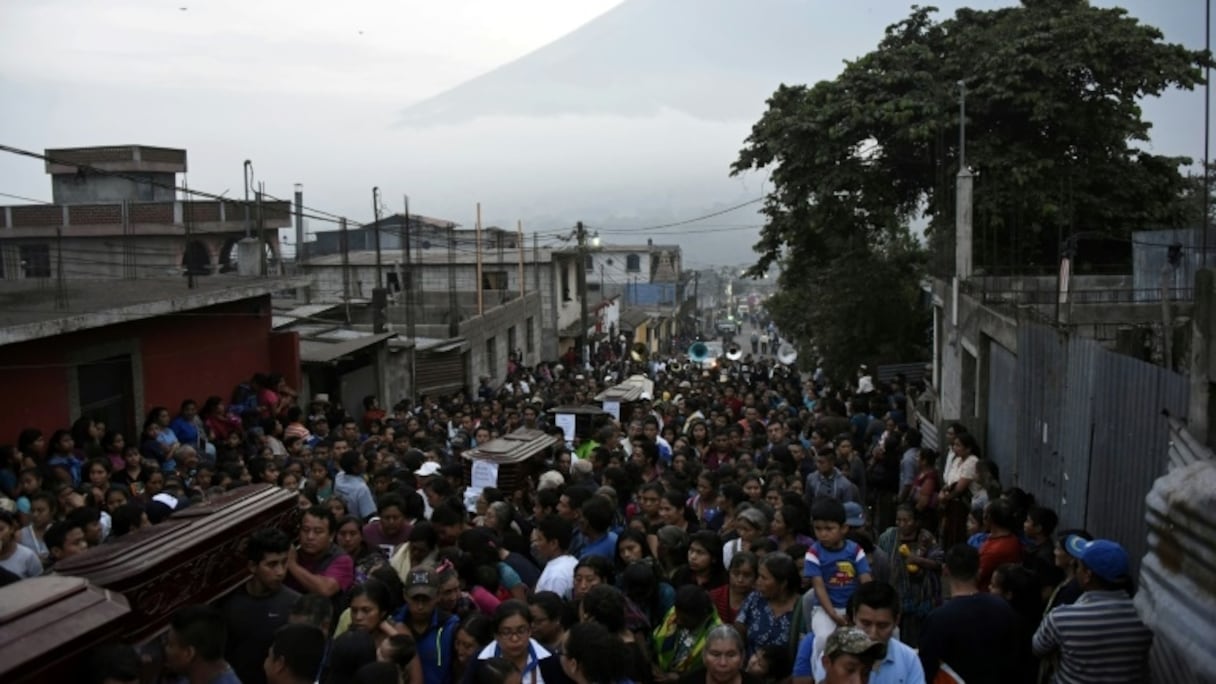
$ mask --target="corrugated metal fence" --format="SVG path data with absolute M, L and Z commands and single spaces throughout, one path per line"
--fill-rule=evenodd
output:
M 1190 390 L 1185 376 L 1108 350 L 1092 340 L 1075 337 L 1047 326 L 1024 322 L 1019 325 L 1016 365 L 1018 447 L 1011 475 L 1002 472 L 1002 482 L 1022 487 L 1059 512 L 1061 527 L 1084 527 L 1097 536 L 1115 539 L 1126 545 L 1133 560 L 1143 556 L 1146 546 L 1143 531 L 1144 497 L 1167 464 L 1168 426 L 1161 412 L 1185 417 Z
M 1014 471 L 1019 440 L 1017 403 L 1017 357 L 994 340 L 989 340 L 987 408 L 985 440 L 986 444 L 985 456 L 995 463 L 1003 477 L 1008 478 Z

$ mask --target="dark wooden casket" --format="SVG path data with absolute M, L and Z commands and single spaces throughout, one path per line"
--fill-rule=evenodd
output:
M 543 457 L 555 443 L 555 438 L 542 431 L 523 427 L 463 453 L 465 484 L 474 487 L 473 471 L 475 462 L 484 461 L 497 464 L 497 488 L 506 495 L 529 487 L 529 477 L 532 477 L 533 486 L 543 467 Z
M 574 434 L 581 442 L 591 439 L 597 429 L 612 419 L 612 415 L 608 413 L 599 405 L 583 405 L 581 406 L 567 406 L 551 408 L 547 412 L 552 418 L 556 422 L 558 416 L 573 416 L 575 426 Z
M 24 580 L 0 590 L 0 678 L 9 683 L 30 682 L 69 682 L 78 680 L 79 670 L 90 650 L 121 636 L 116 629 L 131 613 L 128 601 L 121 595 L 104 589 L 79 578 L 52 575 Z
M 108 602 L 96 602 L 82 611 L 63 601 L 79 601 L 75 594 L 52 594 L 44 597 L 27 625 L 48 640 L 47 648 L 66 657 L 49 664 L 36 657 L 36 649 L 19 650 L 0 660 L 0 682 L 72 681 L 74 676 L 64 676 L 79 666 L 78 657 L 93 645 L 107 640 L 139 645 L 164 631 L 173 612 L 184 606 L 214 602 L 239 585 L 248 577 L 242 546 L 253 531 L 266 527 L 278 527 L 294 538 L 299 516 L 298 495 L 277 487 L 263 484 L 237 489 L 215 499 L 174 513 L 170 519 L 57 564 L 53 578 L 65 582 L 76 582 L 115 594 L 126 610 L 116 614 Z M 0 606 L 26 604 L 20 595 L 27 593 L 30 579 L 0 589 Z M 66 613 L 72 622 L 102 622 L 102 626 L 82 636 L 53 628 Z M 46 678 L 48 666 L 56 667 L 57 678 Z M 28 678 L 22 672 L 36 672 L 38 677 Z

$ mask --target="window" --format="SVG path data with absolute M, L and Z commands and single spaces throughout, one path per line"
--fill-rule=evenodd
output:
M 496 349 L 496 341 L 495 337 L 491 337 L 486 340 L 486 362 L 487 374 L 493 379 L 497 379 L 498 375 Z
M 571 301 L 570 275 L 569 271 L 564 262 L 559 266 L 560 270 L 560 283 L 563 301 Z
M 400 280 L 397 270 L 389 270 L 386 275 L 386 288 L 389 293 L 397 293 L 401 292 Z
M 599 292 L 601 288 L 600 283 L 587 283 L 587 292 Z
M 507 273 L 504 271 L 490 271 L 482 273 L 482 286 L 484 290 L 504 290 L 508 289 L 507 282 Z
M 589 271 L 594 271 L 594 259 L 592 255 L 584 255 L 584 270 Z
M 510 326 L 508 329 L 508 353 L 513 354 L 517 348 L 517 331 L 516 326 Z
M 527 353 L 533 353 L 535 345 L 534 322 L 534 318 L 529 316 L 526 320 L 525 339 Z
M 640 257 L 636 254 L 630 254 L 626 256 L 626 271 L 635 273 L 640 271 Z
M 25 278 L 51 278 L 51 266 L 49 246 L 45 244 L 20 245 L 20 258 Z

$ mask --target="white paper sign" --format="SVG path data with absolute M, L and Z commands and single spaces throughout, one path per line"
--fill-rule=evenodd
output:
M 603 410 L 613 416 L 614 420 L 620 421 L 620 402 L 614 401 L 603 401 Z
M 576 419 L 574 414 L 557 414 L 554 419 L 555 425 L 562 429 L 565 440 L 568 445 L 573 443 L 575 437 L 576 427 Z
M 473 460 L 471 471 L 471 489 L 482 490 L 488 487 L 497 487 L 497 483 L 499 467 L 497 463 L 485 460 Z
M 464 503 L 466 510 L 472 513 L 476 513 L 476 504 L 482 492 L 482 489 L 470 487 L 465 490 L 464 495 Z

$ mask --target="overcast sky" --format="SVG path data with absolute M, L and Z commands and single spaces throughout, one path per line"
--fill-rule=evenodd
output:
M 296 181 L 305 185 L 306 203 L 359 220 L 370 218 L 370 188 L 381 186 L 390 210 L 399 211 L 407 192 L 416 211 L 472 225 L 477 201 L 483 202 L 487 222 L 553 233 L 580 218 L 603 228 L 607 240 L 627 241 L 611 229 L 673 221 L 710 212 L 762 193 L 763 177 L 727 178 L 729 166 L 764 104 L 762 95 L 783 81 L 812 81 L 838 74 L 842 60 L 868 52 L 880 40 L 883 27 L 907 14 L 910 3 L 900 0 L 842 3 L 835 0 L 703 0 L 727 7 L 718 14 L 687 12 L 692 0 L 629 0 L 642 13 L 682 6 L 690 23 L 736 12 L 768 10 L 750 34 L 735 26 L 717 27 L 742 53 L 761 52 L 769 27 L 783 25 L 782 10 L 806 26 L 806 39 L 790 41 L 787 60 L 776 60 L 738 115 L 727 120 L 667 109 L 645 116 L 606 112 L 548 117 L 500 116 L 436 128 L 402 126 L 405 109 L 543 47 L 620 4 L 622 0 L 348 0 L 340 2 L 269 0 L 1 0 L 0 16 L 0 143 L 30 149 L 137 142 L 188 149 L 191 187 L 242 195 L 241 161 L 250 158 L 269 191 L 286 197 Z M 691 265 L 744 263 L 755 236 L 756 216 L 741 212 L 701 224 L 704 234 L 655 233 L 665 241 L 682 241 Z M 1201 96 L 1177 94 L 1146 106 L 1160 152 L 1201 154 Z M 1168 40 L 1203 46 L 1201 0 L 1126 0 L 1133 14 L 1164 29 Z M 0 191 L 49 200 L 49 183 L 39 162 L 0 154 Z M 706 67 L 707 78 L 754 78 L 760 63 L 744 74 L 726 74 L 729 65 Z M 1011 2 L 943 0 L 943 15 L 963 4 L 986 9 Z M 679 31 L 672 31 L 673 60 L 693 61 L 705 53 L 678 54 Z

